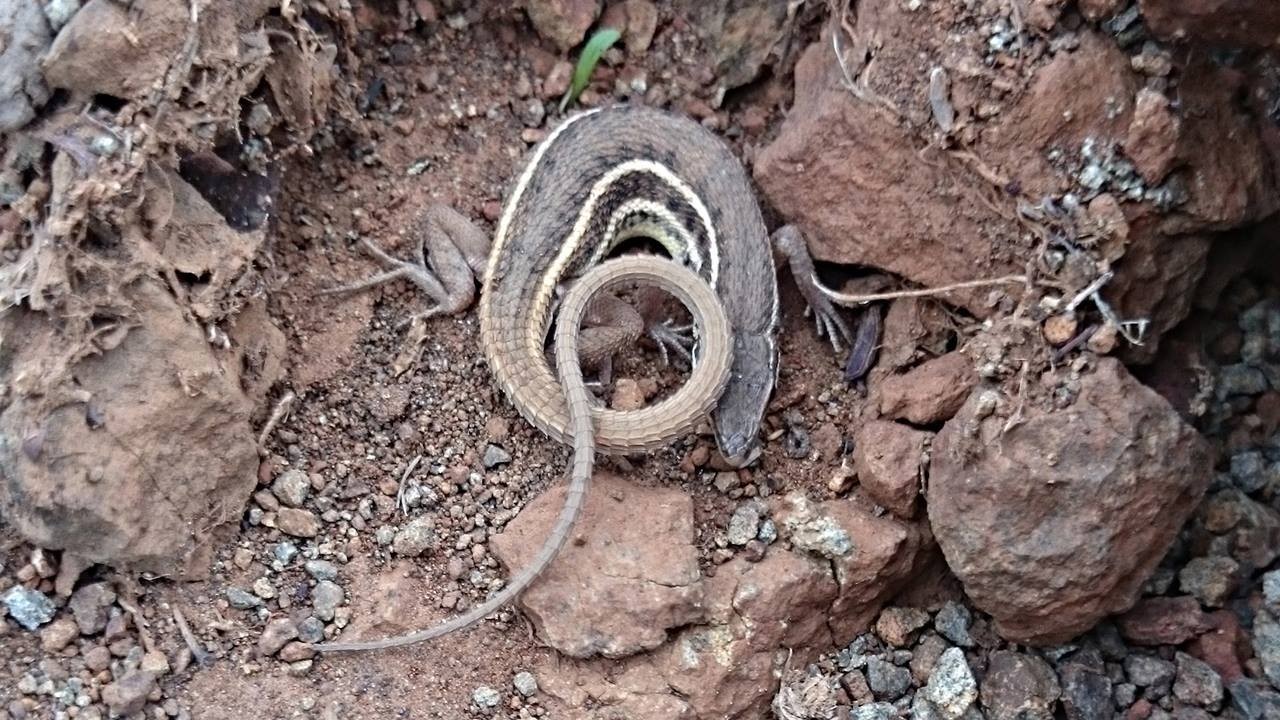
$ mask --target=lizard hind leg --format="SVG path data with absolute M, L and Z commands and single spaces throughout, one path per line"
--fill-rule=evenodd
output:
M 780 251 L 787 261 L 799 290 L 813 313 L 818 337 L 826 336 L 836 354 L 842 354 L 842 342 L 851 348 L 854 343 L 854 334 L 829 299 L 818 290 L 813 279 L 815 268 L 805 240 L 797 228 L 791 224 L 776 229 L 772 236 L 773 245 Z
M 365 250 L 389 269 L 360 280 L 320 291 L 325 295 L 355 292 L 368 289 L 398 279 L 406 279 L 414 283 L 434 303 L 427 309 L 413 315 L 401 323 L 400 327 L 441 314 L 459 314 L 470 307 L 476 296 L 475 280 L 482 275 L 487 258 L 489 241 L 476 225 L 455 210 L 443 205 L 430 205 L 414 221 L 412 233 L 416 236 L 416 253 L 412 259 L 404 260 L 392 256 L 376 243 L 366 238 L 362 240 Z

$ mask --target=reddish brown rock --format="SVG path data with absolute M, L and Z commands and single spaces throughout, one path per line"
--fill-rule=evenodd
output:
M 1119 362 L 1102 358 L 1095 371 L 1082 377 L 1074 404 L 1052 412 L 1034 404 L 1019 404 L 1022 422 L 1006 428 L 1012 402 L 1003 402 L 991 413 L 987 392 L 977 392 L 935 438 L 928 491 L 929 520 L 949 564 L 976 605 L 994 616 L 1001 635 L 1021 643 L 1054 643 L 1076 636 L 1107 615 L 1129 609 L 1137 599 L 1141 587 L 1199 501 L 1211 477 L 1212 461 L 1207 444 L 1161 397 L 1135 380 Z
M 867 630 L 886 601 L 904 588 L 916 569 L 924 560 L 932 540 L 926 525 L 876 516 L 861 507 L 853 500 L 838 500 L 815 504 L 799 493 L 792 493 L 774 503 L 774 516 L 783 537 L 789 539 L 795 548 L 829 560 L 835 570 L 839 591 L 830 608 L 830 628 L 841 637 L 852 637 Z
M 1133 643 L 1141 645 L 1178 645 L 1209 630 L 1211 623 L 1195 599 L 1189 596 L 1157 597 L 1145 599 L 1116 619 L 1116 624 L 1122 636 Z
M 601 0 L 528 0 L 525 4 L 525 10 L 534 28 L 540 36 L 551 42 L 562 52 L 567 51 L 583 41 L 587 31 L 599 16 L 601 11 Z
M 715 72 L 721 85 L 726 88 L 735 88 L 750 82 L 756 78 L 787 31 L 788 7 L 784 2 L 741 2 L 734 0 L 704 0 L 694 5 L 697 9 L 695 21 L 700 31 L 710 42 Z
M 573 538 L 538 580 L 521 595 L 520 605 L 544 641 L 565 655 L 582 658 L 596 655 L 617 658 L 654 648 L 666 641 L 668 630 L 699 621 L 704 617 L 703 587 L 694 540 L 692 504 L 690 498 L 679 490 L 640 487 L 611 474 L 597 473 Z M 511 570 L 527 566 L 552 528 L 564 502 L 563 485 L 536 498 L 490 544 L 497 558 Z
M 980 154 L 1021 186 L 1026 196 L 1035 198 L 1072 189 L 1069 178 L 1052 167 L 1048 158 L 1050 151 L 1056 148 L 1077 155 L 1088 138 L 1118 140 L 1124 138 L 1130 124 L 1137 81 L 1130 69 L 1129 58 L 1109 36 L 1083 27 L 1078 34 L 1081 45 L 1073 52 L 1057 53 L 1047 64 L 1037 70 L 1029 88 L 1023 92 L 1014 106 L 1000 115 L 997 123 L 983 134 Z
M 964 402 L 977 379 L 972 360 L 957 350 L 930 360 L 903 374 L 886 377 L 880 385 L 880 413 L 889 418 L 906 420 L 912 423 L 925 425 L 949 420 Z
M 32 384 L 20 388 L 0 414 L 0 435 L 27 439 L 39 427 L 39 452 L 19 449 L 31 443 L 0 443 L 0 501 L 6 521 L 37 547 L 66 550 L 86 560 L 164 576 L 199 577 L 208 572 L 214 529 L 238 521 L 255 481 L 259 460 L 249 419 L 254 407 L 242 392 L 239 362 L 214 352 L 201 326 L 191 321 L 167 289 L 157 282 L 141 281 L 131 287 L 128 299 L 138 323 L 102 342 L 119 344 L 73 365 L 78 402 L 69 397 L 48 408 L 50 398 L 34 391 L 42 381 L 57 381 L 50 358 L 62 357 L 66 341 L 51 328 L 43 313 L 16 310 L 3 318 L 0 335 L 24 338 L 8 357 L 10 374 Z
M 1221 610 L 1208 615 L 1207 620 L 1213 627 L 1193 640 L 1187 647 L 1188 653 L 1209 665 L 1218 673 L 1224 684 L 1228 685 L 1244 677 L 1239 648 L 1248 647 L 1248 639 L 1244 634 L 1237 618 L 1233 612 Z
M 1252 92 L 1245 76 L 1214 63 L 1205 55 L 1183 70 L 1178 91 L 1183 121 L 1179 139 L 1178 156 L 1189 163 L 1183 185 L 1187 194 L 1186 202 L 1177 207 L 1178 214 L 1168 219 L 1162 230 L 1170 234 L 1226 229 L 1263 219 L 1280 209 L 1280 194 L 1277 190 L 1276 157 L 1268 153 L 1262 141 L 1265 134 L 1253 117 L 1240 109 L 1234 100 Z M 1205 152 L 1205 148 L 1214 148 L 1216 152 Z
M 1276 47 L 1280 42 L 1280 6 L 1268 0 L 1141 0 L 1140 6 L 1148 28 L 1162 39 L 1202 43 L 1210 45 L 1245 45 L 1257 47 Z
M 758 564 L 734 559 L 707 582 L 708 624 L 685 629 L 656 660 L 668 684 L 703 718 L 762 718 L 778 686 L 773 672 L 773 659 L 779 648 L 795 648 L 798 663 L 832 642 L 826 614 L 837 591 L 828 563 L 789 551 L 773 550 Z
M 1132 319 L 1142 318 L 1149 321 L 1141 346 L 1125 344 L 1125 359 L 1135 362 L 1147 362 L 1156 356 L 1162 337 L 1189 315 L 1194 297 L 1194 289 L 1205 268 L 1204 260 L 1211 244 L 1209 237 L 1202 235 L 1165 235 L 1154 228 L 1156 217 L 1147 217 L 1133 223 L 1125 255 L 1115 265 L 1115 276 L 1103 294 L 1121 317 Z
M 556 657 L 537 670 L 539 688 L 562 706 L 558 708 L 552 703 L 553 717 L 569 720 L 600 720 L 604 718 L 626 718 L 630 720 L 696 720 L 697 716 L 687 701 L 675 695 L 650 655 L 645 654 L 618 662 L 578 661 Z
M 1134 111 L 1123 146 L 1126 154 L 1146 181 L 1154 185 L 1162 182 L 1172 168 L 1176 155 L 1180 122 L 1171 110 L 1168 98 L 1158 91 L 1144 88 L 1137 93 Z
M 927 286 L 1021 272 L 1016 260 L 994 253 L 993 236 L 1016 237 L 1018 232 L 991 233 L 1006 221 L 987 209 L 968 171 L 945 155 L 932 156 L 927 162 L 918 153 L 914 136 L 871 103 L 857 100 L 841 85 L 840 70 L 833 61 L 829 35 L 804 52 L 795 69 L 795 102 L 776 140 L 759 153 L 753 170 L 767 201 L 805 232 L 816 260 L 881 268 Z M 955 294 L 950 298 L 982 317 L 991 313 L 987 290 Z
M 901 518 L 910 519 L 914 513 L 921 485 L 921 468 L 924 457 L 924 449 L 932 434 L 894 422 L 877 420 L 867 423 L 857 430 L 854 452 L 854 464 L 861 486 L 874 501 Z

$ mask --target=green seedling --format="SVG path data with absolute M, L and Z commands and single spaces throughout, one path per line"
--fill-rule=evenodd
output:
M 605 27 L 595 32 L 584 47 L 574 70 L 570 86 L 560 104 L 560 112 L 564 112 L 571 103 L 575 102 L 588 83 L 592 74 L 602 55 L 621 38 L 621 34 L 617 29 Z

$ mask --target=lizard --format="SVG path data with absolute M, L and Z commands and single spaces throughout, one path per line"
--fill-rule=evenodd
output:
M 356 291 L 399 278 L 411 279 L 434 303 L 414 319 L 465 312 L 475 301 L 475 278 L 481 279 L 478 307 L 480 344 L 496 384 L 526 420 L 555 440 L 575 447 L 570 484 L 559 520 L 533 562 L 511 579 L 503 590 L 466 613 L 427 630 L 379 641 L 316 644 L 322 652 L 389 648 L 423 641 L 473 625 L 515 598 L 548 566 L 571 532 L 590 476 L 590 456 L 655 450 L 690 431 L 713 405 L 713 427 L 719 451 L 731 466 L 749 465 L 759 453 L 759 430 L 777 378 L 779 303 L 774 248 L 790 261 L 793 274 L 815 317 L 818 329 L 839 353 L 841 340 L 852 343 L 851 334 L 829 302 L 810 283 L 812 263 L 800 233 L 789 225 L 770 237 L 745 170 L 725 142 L 689 117 L 639 105 L 619 105 L 583 111 L 562 121 L 534 149 L 508 193 L 491 244 L 469 219 L 445 205 L 429 205 L 417 223 L 418 259 L 398 260 L 366 238 L 364 247 L 390 269 L 364 280 L 334 288 L 330 292 Z M 669 255 L 658 268 L 629 266 L 618 276 L 672 292 L 690 308 L 700 340 L 692 368 L 697 376 L 709 351 L 726 351 L 731 359 L 723 385 L 693 376 L 676 395 L 655 405 L 621 413 L 584 400 L 577 407 L 574 371 L 562 366 L 609 355 L 637 339 L 645 323 L 623 318 L 626 304 L 596 291 L 617 285 L 604 269 L 619 267 L 605 257 L 632 236 L 656 240 Z M 557 318 L 557 373 L 552 370 L 544 350 L 557 305 L 574 297 L 582 314 L 604 320 L 595 327 L 579 328 L 577 316 Z M 693 286 L 704 286 L 724 314 L 723 337 L 706 319 L 714 311 L 695 306 Z M 693 345 L 669 324 L 649 325 L 648 332 L 662 347 Z M 589 283 L 590 298 L 575 293 L 577 284 Z M 562 348 L 572 348 L 574 357 L 561 363 Z

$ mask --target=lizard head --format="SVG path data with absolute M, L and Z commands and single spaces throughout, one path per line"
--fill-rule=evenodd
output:
M 777 370 L 777 357 L 775 345 L 771 336 L 740 333 L 735 336 L 733 362 L 730 379 L 715 411 L 715 431 L 718 447 L 725 460 L 734 467 L 745 467 L 756 460 L 761 452 L 759 434 L 765 410 L 776 380 Z

